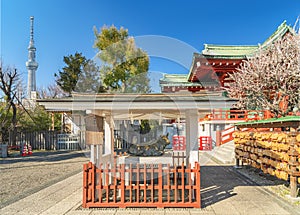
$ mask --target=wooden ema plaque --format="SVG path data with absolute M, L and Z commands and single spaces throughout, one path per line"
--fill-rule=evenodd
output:
M 87 115 L 89 116 L 85 117 L 85 121 L 86 131 L 96 131 L 103 132 L 104 128 L 103 130 L 103 123 L 104 125 L 103 120 L 104 122 L 103 117 L 96 115 Z
M 86 131 L 85 134 L 86 144 L 89 145 L 102 145 L 103 143 L 103 132 L 91 131 Z
M 85 137 L 87 146 L 88 145 L 102 145 L 103 143 L 103 130 L 104 132 L 103 125 L 103 117 L 96 115 L 88 115 L 85 119 L 86 130 Z

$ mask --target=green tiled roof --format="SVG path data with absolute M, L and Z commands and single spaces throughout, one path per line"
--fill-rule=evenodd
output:
M 164 73 L 163 78 L 159 79 L 161 80 L 159 81 L 161 86 L 203 86 L 200 83 L 196 82 L 188 82 L 187 75 L 185 74 L 165 74 Z
M 164 74 L 162 79 L 161 80 L 161 81 L 172 82 L 183 82 L 187 81 L 187 75 L 185 74 Z
M 210 80 L 200 80 L 200 82 L 192 82 L 188 81 L 188 79 L 187 75 L 179 74 L 164 74 L 163 78 L 161 78 L 159 82 L 160 84 L 160 86 L 170 86 L 168 87 L 175 86 L 182 86 L 191 87 L 196 86 L 205 87 L 214 86 L 218 86 L 220 85 L 218 81 Z
M 194 66 L 198 58 L 219 59 L 245 59 L 253 54 L 257 51 L 259 47 L 265 48 L 266 47 L 277 39 L 281 37 L 288 32 L 294 33 L 294 31 L 291 27 L 286 24 L 285 20 L 270 37 L 261 45 L 223 45 L 205 44 L 202 53 L 193 53 L 192 64 L 190 68 L 189 74 L 186 75 L 182 74 L 165 74 L 161 80 L 160 78 L 160 86 L 207 86 L 205 85 L 211 86 L 217 84 L 208 82 L 207 83 L 193 82 L 188 82 L 189 78 L 193 72 Z
M 268 119 L 262 120 L 252 121 L 236 123 L 235 125 L 239 127 L 269 127 L 267 126 L 274 127 L 295 126 L 300 125 L 300 116 L 285 116 L 287 117 L 275 118 Z
M 217 58 L 238 59 L 244 59 L 248 56 L 252 55 L 256 52 L 259 47 L 259 45 L 220 45 L 208 44 L 204 44 L 204 49 L 202 53 L 205 57 L 212 58 Z M 267 47 L 269 45 L 279 38 L 283 36 L 285 33 L 290 32 L 294 33 L 294 31 L 291 27 L 286 24 L 285 20 L 270 37 L 265 40 L 261 46 L 263 48 Z
M 202 52 L 202 53 L 205 57 L 214 58 L 226 58 L 243 59 L 247 58 L 245 57 L 251 55 L 258 49 L 258 45 L 249 46 L 245 46 L 225 45 L 219 45 L 205 44 L 205 48 Z
M 281 37 L 286 33 L 289 31 L 289 32 L 294 33 L 295 33 L 293 29 L 294 28 L 292 28 L 286 24 L 286 21 L 284 21 L 270 37 L 266 39 L 264 43 L 263 42 L 262 47 L 266 47 L 267 46 L 273 42 L 280 37 Z

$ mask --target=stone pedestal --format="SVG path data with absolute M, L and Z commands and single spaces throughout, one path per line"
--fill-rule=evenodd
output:
M 7 156 L 8 145 L 6 144 L 0 144 L 0 157 L 2 158 L 6 158 Z

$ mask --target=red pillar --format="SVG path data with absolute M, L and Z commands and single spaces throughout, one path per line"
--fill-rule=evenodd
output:
M 222 138 L 221 133 L 220 126 L 217 126 L 216 133 L 216 145 L 217 147 L 221 145 Z

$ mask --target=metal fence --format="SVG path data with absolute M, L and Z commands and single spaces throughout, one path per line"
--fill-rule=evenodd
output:
M 10 132 L 9 137 L 9 142 L 8 146 L 11 148 L 21 148 L 25 143 L 30 144 L 33 150 L 77 150 L 85 148 L 84 140 L 82 142 L 82 135 L 62 134 L 58 131 L 19 131 L 15 133 Z M 16 142 L 14 144 L 14 138 Z

